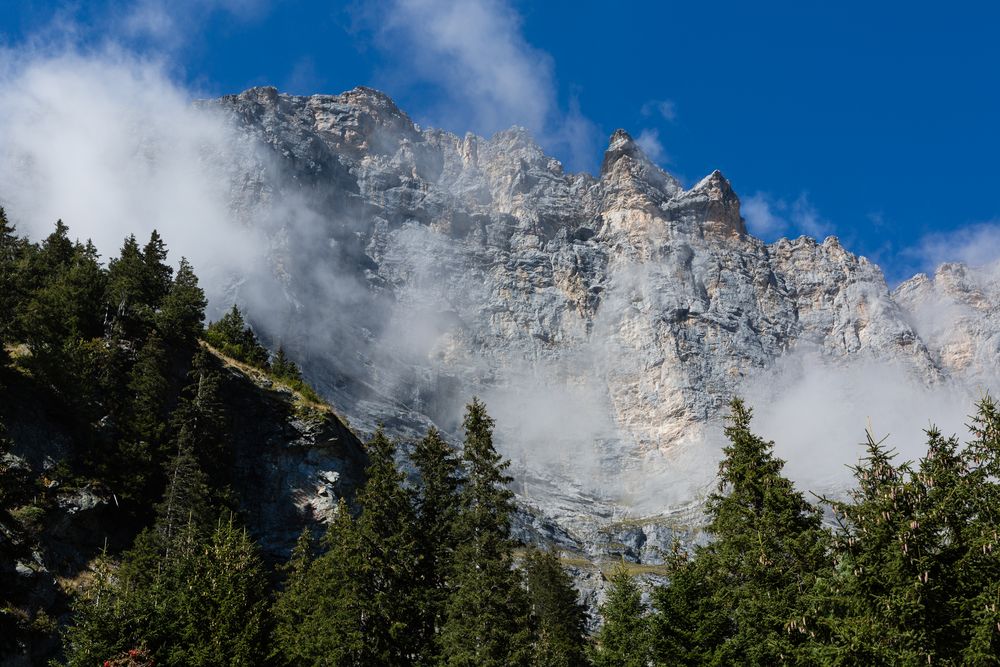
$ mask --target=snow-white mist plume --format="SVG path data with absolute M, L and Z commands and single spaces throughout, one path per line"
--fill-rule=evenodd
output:
M 991 221 L 966 226 L 947 232 L 934 233 L 923 236 L 915 246 L 904 251 L 904 255 L 914 260 L 922 271 L 931 272 L 944 262 L 961 262 L 970 266 L 981 267 L 995 266 L 1000 272 L 1000 221 Z
M 980 396 L 975 388 L 949 381 L 928 386 L 912 376 L 911 372 L 892 363 L 861 359 L 833 362 L 817 353 L 801 352 L 787 355 L 772 368 L 751 378 L 742 389 L 748 403 L 754 410 L 753 431 L 775 443 L 775 454 L 787 462 L 784 472 L 802 489 L 822 493 L 839 493 L 853 485 L 852 467 L 864 454 L 865 430 L 869 425 L 875 438 L 886 438 L 885 445 L 898 453 L 897 462 L 917 460 L 926 453 L 926 429 L 934 424 L 945 436 L 956 435 L 963 441 L 969 436 L 966 426 Z
M 171 82 L 160 65 L 109 50 L 89 57 L 71 53 L 15 61 L 7 67 L 0 82 L 0 200 L 22 232 L 39 239 L 50 231 L 58 217 L 64 219 L 74 237 L 92 239 L 105 257 L 116 252 L 126 235 L 135 233 L 141 242 L 155 228 L 167 239 L 174 261 L 183 253 L 211 283 L 227 271 L 238 271 L 259 261 L 262 245 L 247 228 L 235 223 L 230 213 L 228 184 L 223 165 L 233 140 L 219 119 L 191 107 L 188 93 Z
M 651 160 L 657 164 L 662 165 L 669 162 L 669 158 L 661 142 L 658 129 L 643 129 L 635 140 L 640 147 Z
M 502 0 L 389 0 L 363 16 L 364 23 L 375 26 L 377 43 L 389 57 L 392 64 L 383 72 L 392 90 L 410 85 L 430 85 L 438 89 L 438 104 L 423 111 L 430 123 L 460 132 L 470 130 L 485 135 L 516 125 L 524 125 L 549 152 L 568 155 L 570 166 L 577 169 L 592 164 L 598 149 L 599 133 L 572 100 L 566 109 L 560 108 L 552 58 L 545 52 L 529 44 L 522 34 L 521 19 L 515 10 Z

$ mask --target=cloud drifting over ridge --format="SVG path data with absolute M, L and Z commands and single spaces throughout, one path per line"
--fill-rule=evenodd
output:
M 523 35 L 520 15 L 504 0 L 470 0 L 464 3 L 445 0 L 388 0 L 362 15 L 361 23 L 374 28 L 376 44 L 390 57 L 391 63 L 384 72 L 392 86 L 429 85 L 440 92 L 440 103 L 425 111 L 431 123 L 443 125 L 458 132 L 469 130 L 488 135 L 516 124 L 525 126 L 548 150 L 568 154 L 571 168 L 591 167 L 597 153 L 598 132 L 572 99 L 564 109 L 560 107 L 553 60 L 549 54 L 529 44 Z
M 9 65 L 0 78 L 0 199 L 21 231 L 37 239 L 48 233 L 57 218 L 64 219 L 74 236 L 92 239 L 105 257 L 115 252 L 127 234 L 146 235 L 155 228 L 165 235 L 174 261 L 186 254 L 204 277 L 253 264 L 259 257 L 262 246 L 250 231 L 236 224 L 230 211 L 228 182 L 223 163 L 234 141 L 219 119 L 191 107 L 189 92 L 171 82 L 163 65 L 112 48 L 88 55 L 69 50 L 54 55 L 39 53 Z

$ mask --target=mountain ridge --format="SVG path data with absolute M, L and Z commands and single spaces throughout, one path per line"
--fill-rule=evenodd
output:
M 584 544 L 616 514 L 658 515 L 698 494 L 711 470 L 713 432 L 727 400 L 788 357 L 805 356 L 804 365 L 889 364 L 917 387 L 989 386 L 991 369 L 1000 366 L 1000 350 L 988 304 L 997 304 L 1000 289 L 990 271 L 970 269 L 963 288 L 928 288 L 909 281 L 891 291 L 878 266 L 845 250 L 836 237 L 785 239 L 767 244 L 747 232 L 738 195 L 717 170 L 688 189 L 649 160 L 625 130 L 613 133 L 598 176 L 567 172 L 519 127 L 486 138 L 418 127 L 386 94 L 360 87 L 339 95 L 293 96 L 261 87 L 198 104 L 219 113 L 238 139 L 229 168 L 232 205 L 267 241 L 271 288 L 249 279 L 236 280 L 227 297 L 245 304 L 265 334 L 299 352 L 307 376 L 334 405 L 365 432 L 390 413 L 389 433 L 411 440 L 432 423 L 454 433 L 461 404 L 472 394 L 482 395 L 498 420 L 502 450 L 521 472 L 521 499 Z M 924 326 L 922 313 L 944 298 L 964 308 L 964 338 L 956 342 L 945 326 Z M 963 301 L 976 297 L 988 307 L 976 308 Z

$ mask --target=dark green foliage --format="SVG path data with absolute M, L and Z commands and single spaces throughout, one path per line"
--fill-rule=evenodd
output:
M 182 257 L 180 261 L 178 271 L 162 303 L 162 307 L 156 317 L 156 325 L 165 338 L 182 347 L 193 347 L 202 333 L 204 320 L 204 310 L 207 304 L 204 292 L 200 287 L 196 276 L 190 263 Z
M 142 269 L 141 278 L 142 302 L 147 305 L 153 310 L 157 310 L 171 289 L 173 272 L 172 268 L 166 263 L 167 253 L 165 244 L 157 231 L 153 230 L 149 240 L 142 250 Z
M 27 244 L 25 240 L 18 237 L 14 225 L 10 223 L 4 210 L 0 206 L 0 365 L 5 364 L 6 353 L 3 349 L 4 343 L 11 341 L 14 335 L 14 325 L 17 308 L 24 298 L 23 272 L 20 268 Z
M 822 642 L 815 647 L 814 659 L 875 665 L 906 664 L 986 665 L 1000 663 L 1000 553 L 993 552 L 998 540 L 997 502 L 1000 489 L 996 476 L 1000 459 L 1000 422 L 994 401 L 988 396 L 981 401 L 970 427 L 974 439 L 963 449 L 955 438 L 944 438 L 934 427 L 927 431 L 927 454 L 915 467 L 907 463 L 896 464 L 892 453 L 869 434 L 866 456 L 855 470 L 857 485 L 847 501 L 830 501 L 838 520 L 834 543 L 837 565 L 829 586 L 824 591 L 815 619 Z
M 271 655 L 275 662 L 282 665 L 327 665 L 339 667 L 351 667 L 372 664 L 363 662 L 366 655 L 362 619 L 366 603 L 363 597 L 361 580 L 356 575 L 366 567 L 359 553 L 358 533 L 345 503 L 341 502 L 336 517 L 324 537 L 325 554 L 313 559 L 307 536 L 301 538 L 288 572 L 284 591 L 278 596 L 273 612 L 275 627 Z
M 147 495 L 147 488 L 159 474 L 159 463 L 163 460 L 162 451 L 166 427 L 167 407 L 170 391 L 170 384 L 167 378 L 168 364 L 164 344 L 154 331 L 143 346 L 131 371 L 128 387 L 132 399 L 127 431 L 121 445 L 121 458 L 118 463 L 124 468 L 121 491 L 123 498 L 141 498 Z
M 98 568 L 98 578 L 88 594 L 76 606 L 75 624 L 66 633 L 68 665 L 94 666 L 130 650 L 145 646 L 160 665 L 254 665 L 265 650 L 266 585 L 257 549 L 244 530 L 237 528 L 231 519 L 222 520 L 205 536 L 190 523 L 165 544 L 153 533 L 143 533 L 116 572 L 107 562 Z
M 300 368 L 286 355 L 283 345 L 279 345 L 278 349 L 270 363 L 271 374 L 276 377 L 283 380 L 298 381 L 302 380 Z
M 212 345 L 230 357 L 260 368 L 267 369 L 269 356 L 266 349 L 261 345 L 252 329 L 246 322 L 239 308 L 234 304 L 231 309 L 218 321 L 209 324 L 205 334 L 205 339 Z
M 570 576 L 563 568 L 555 552 L 531 550 L 525 558 L 523 563 L 533 622 L 536 634 L 534 664 L 538 667 L 581 667 L 587 664 L 585 649 L 585 636 L 586 614 Z
M 604 624 L 595 639 L 595 646 L 591 653 L 591 660 L 595 667 L 646 667 L 650 659 L 650 643 L 649 620 L 641 591 L 624 566 L 619 565 L 610 577 L 610 585 L 605 602 L 599 608 Z
M 410 494 L 403 485 L 404 477 L 395 464 L 395 447 L 379 430 L 368 444 L 370 463 L 367 482 L 357 499 L 362 509 L 359 518 L 352 520 L 344 506 L 325 540 L 328 551 L 310 563 L 308 543 L 301 539 L 286 587 L 276 605 L 276 657 L 287 664 L 406 665 L 413 663 L 419 647 L 416 583 L 417 556 L 414 517 Z
M 454 565 L 456 520 L 460 509 L 461 462 L 458 456 L 433 426 L 414 449 L 412 460 L 420 476 L 421 483 L 416 496 L 417 549 L 419 557 L 417 567 L 417 589 L 420 621 L 418 629 L 420 646 L 419 652 L 422 664 L 433 664 L 439 655 L 439 629 L 443 625 L 449 592 L 448 581 Z
M 795 629 L 794 621 L 805 612 L 801 607 L 803 593 L 812 588 L 817 577 L 828 565 L 826 533 L 821 527 L 819 514 L 781 473 L 783 462 L 772 455 L 773 445 L 750 432 L 751 411 L 739 399 L 734 399 L 725 433 L 730 442 L 720 465 L 718 489 L 708 499 L 707 509 L 713 541 L 707 546 L 697 548 L 690 561 L 675 560 L 673 578 L 679 585 L 657 593 L 658 610 L 663 616 L 656 625 L 664 634 L 657 639 L 658 661 L 690 665 L 699 663 L 760 665 L 791 662 L 808 635 Z
M 511 479 L 505 472 L 509 465 L 495 450 L 492 437 L 493 423 L 482 403 L 474 399 L 467 409 L 464 421 L 465 439 L 463 454 L 467 477 L 462 493 L 462 510 L 456 522 L 456 544 L 450 594 L 446 607 L 446 619 L 441 631 L 442 662 L 455 666 L 529 665 L 533 656 L 529 603 L 523 584 L 521 572 L 513 567 L 513 541 L 510 536 L 511 520 L 514 511 L 513 494 L 508 487 Z

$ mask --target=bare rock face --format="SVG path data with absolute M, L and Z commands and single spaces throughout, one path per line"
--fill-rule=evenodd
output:
M 945 265 L 932 280 L 920 275 L 891 292 L 878 266 L 845 250 L 836 238 L 783 240 L 768 245 L 748 235 L 732 185 L 717 170 L 688 190 L 649 159 L 625 131 L 613 133 L 598 177 L 568 173 L 517 127 L 487 138 L 419 128 L 384 94 L 362 87 L 337 96 L 293 97 L 265 87 L 201 104 L 225 116 L 239 138 L 230 157 L 233 207 L 271 240 L 267 281 L 244 277 L 233 288 L 265 333 L 297 354 L 311 380 L 356 427 L 369 431 L 378 420 L 402 439 L 417 437 L 431 422 L 454 433 L 464 404 L 474 393 L 484 398 L 498 423 L 501 448 L 514 462 L 515 485 L 526 509 L 525 529 L 594 554 L 613 553 L 612 544 L 631 543 L 630 559 L 655 559 L 652 542 L 669 544 L 674 532 L 648 527 L 667 524 L 693 529 L 688 505 L 698 494 L 662 480 L 684 477 L 686 456 L 747 377 L 806 347 L 835 365 L 860 357 L 899 364 L 918 383 L 941 383 L 1000 366 L 999 282 L 964 266 Z M 630 522 L 634 516 L 663 518 L 662 522 Z

